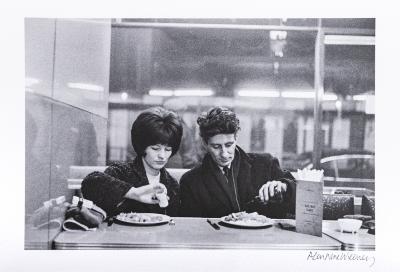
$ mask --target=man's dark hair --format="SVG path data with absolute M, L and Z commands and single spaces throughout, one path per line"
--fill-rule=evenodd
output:
M 227 108 L 223 107 L 215 107 L 206 112 L 202 113 L 197 120 L 200 130 L 200 135 L 207 144 L 209 138 L 219 134 L 235 134 L 235 137 L 240 128 L 239 124 L 239 120 L 234 112 Z
M 163 144 L 172 147 L 172 155 L 176 154 L 179 148 L 182 136 L 182 125 L 178 116 L 175 112 L 167 110 L 161 107 L 154 107 L 146 110 L 141 113 L 134 122 L 131 129 L 131 141 L 134 149 L 138 156 L 145 156 L 145 149 L 149 146 L 159 144 Z

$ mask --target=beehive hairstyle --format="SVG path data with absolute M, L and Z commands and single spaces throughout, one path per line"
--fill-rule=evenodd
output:
M 159 107 L 153 107 L 142 112 L 137 118 L 132 125 L 131 132 L 131 141 L 134 149 L 138 156 L 145 156 L 145 149 L 149 146 L 159 144 L 163 144 L 172 147 L 172 155 L 176 154 L 179 148 L 182 136 L 182 125 L 179 117 L 175 112 Z

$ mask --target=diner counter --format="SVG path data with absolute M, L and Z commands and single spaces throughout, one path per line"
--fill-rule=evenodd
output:
M 55 249 L 121 249 L 144 248 L 167 248 L 222 249 L 277 249 L 290 250 L 294 249 L 299 250 L 340 250 L 342 247 L 342 243 L 324 234 L 320 237 L 303 234 L 288 230 L 284 230 L 279 227 L 276 220 L 274 225 L 270 227 L 261 229 L 241 229 L 223 226 L 220 226 L 220 230 L 216 230 L 207 223 L 206 218 L 186 218 L 176 217 L 174 225 L 168 224 L 156 226 L 134 226 L 120 225 L 116 223 L 109 226 L 104 222 L 96 231 L 90 231 L 62 232 L 55 238 L 54 243 Z M 294 224 L 294 220 L 290 221 Z
M 337 221 L 323 221 L 323 233 L 338 241 L 342 244 L 342 250 L 375 250 L 375 235 L 369 234 L 367 229 L 360 229 L 356 234 L 348 233 L 344 233 L 340 232 L 340 228 Z

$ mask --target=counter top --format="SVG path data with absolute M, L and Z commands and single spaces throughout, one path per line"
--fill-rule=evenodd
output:
M 367 229 L 361 229 L 357 232 L 353 234 L 352 233 L 340 232 L 340 228 L 337 221 L 323 221 L 323 233 L 342 243 L 342 250 L 375 250 L 375 235 L 369 234 Z
M 205 218 L 186 218 L 176 217 L 174 225 L 167 224 L 158 226 L 130 226 L 114 224 L 108 227 L 105 222 L 95 231 L 62 232 L 54 239 L 54 247 L 57 249 L 106 249 L 117 248 L 121 249 L 138 248 L 172 248 L 241 249 L 283 249 L 290 250 L 294 249 L 309 250 L 340 250 L 342 245 L 340 242 L 325 234 L 321 237 L 312 236 L 282 229 L 276 224 L 267 228 L 259 229 L 240 229 L 223 226 L 220 226 L 220 230 L 216 230 L 207 223 Z

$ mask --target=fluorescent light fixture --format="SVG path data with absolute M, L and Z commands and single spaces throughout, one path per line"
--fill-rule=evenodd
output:
M 287 31 L 279 31 L 271 30 L 269 33 L 270 39 L 273 40 L 282 40 L 286 39 L 287 35 Z
M 361 94 L 359 95 L 353 95 L 353 100 L 357 101 L 361 101 L 374 100 L 375 96 L 376 95 L 370 94 Z
M 149 91 L 149 95 L 154 96 L 173 96 L 174 94 L 173 90 L 154 89 Z
M 175 96 L 211 96 L 215 93 L 211 90 L 209 89 L 178 89 L 180 90 L 175 90 L 174 93 Z
M 26 77 L 25 80 L 25 87 L 30 87 L 34 85 L 39 83 L 40 81 L 40 80 L 36 78 Z
M 68 83 L 67 86 L 74 89 L 79 89 L 93 91 L 99 92 L 103 92 L 104 90 L 105 89 L 101 86 L 92 84 L 82 83 Z
M 334 101 L 338 99 L 337 95 L 335 94 L 330 93 L 326 93 L 325 95 L 324 93 L 323 100 L 330 101 Z
M 375 45 L 375 36 L 364 36 L 344 35 L 326 35 L 325 38 L 324 42 L 325 44 L 344 45 Z
M 280 96 L 280 92 L 276 90 L 239 90 L 237 94 L 242 97 L 278 97 Z
M 188 89 L 168 90 L 158 89 L 154 89 L 149 91 L 149 95 L 154 96 L 211 96 L 215 93 L 211 90 L 207 89 Z
M 285 98 L 314 98 L 315 96 L 315 92 L 311 91 L 282 91 L 281 96 Z
M 366 101 L 367 99 L 367 95 L 363 94 L 365 95 L 355 95 L 353 96 L 353 100 L 360 101 Z

